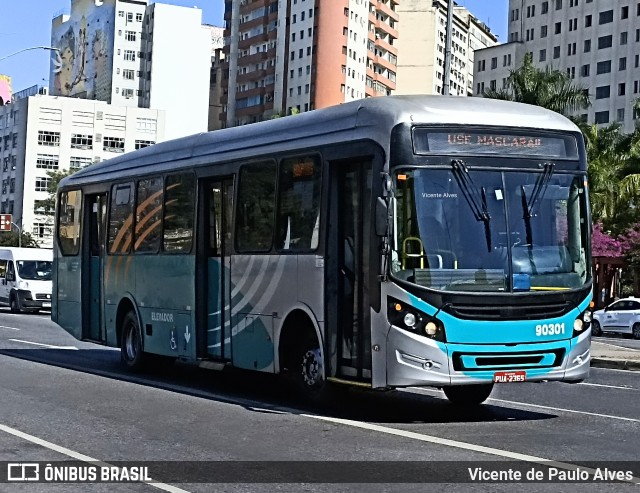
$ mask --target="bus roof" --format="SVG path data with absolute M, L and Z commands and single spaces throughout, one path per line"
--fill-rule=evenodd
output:
M 564 116 L 537 106 L 485 98 L 429 95 L 415 96 L 392 96 L 363 99 L 327 108 L 252 124 L 193 135 L 161 143 L 89 166 L 61 180 L 60 187 L 96 182 L 152 172 L 164 172 L 178 169 L 182 166 L 198 166 L 221 160 L 246 159 L 282 150 L 282 144 L 288 144 L 290 150 L 302 149 L 324 144 L 372 139 L 388 150 L 390 131 L 400 122 L 411 122 L 415 124 L 470 125 L 523 128 L 569 132 L 579 132 L 579 128 Z

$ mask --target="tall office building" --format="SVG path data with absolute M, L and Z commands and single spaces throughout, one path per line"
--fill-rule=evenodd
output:
M 12 103 L 0 107 L 0 159 L 1 169 L 0 212 L 13 214 L 13 221 L 25 232 L 29 232 L 44 247 L 52 247 L 53 216 L 44 213 L 43 201 L 49 197 L 48 189 L 51 179 L 47 172 L 80 169 L 96 162 L 164 140 L 165 111 L 110 104 L 105 102 L 74 98 L 47 96 L 45 90 L 35 86 L 14 94 Z
M 623 125 L 626 132 L 632 132 L 639 115 L 633 111 L 633 101 L 640 96 L 640 1 L 631 0 L 509 0 L 509 44 L 483 50 L 476 54 L 474 94 L 480 95 L 486 88 L 500 88 L 505 84 L 510 70 L 520 65 L 526 53 L 530 53 L 535 64 L 541 68 L 548 65 L 565 71 L 577 83 L 588 89 L 592 99 L 592 107 L 577 113 L 591 123 L 606 124 L 616 121 Z M 507 56 L 512 64 L 506 65 Z
M 284 0 L 227 0 L 225 4 L 225 46 L 224 50 L 222 112 L 220 116 L 224 126 L 234 126 L 337 104 L 366 97 L 391 94 L 396 88 L 397 43 L 398 0 Z
M 442 94 L 443 90 L 448 0 L 404 0 L 397 10 L 400 16 L 400 35 L 397 45 L 398 57 L 396 94 Z M 497 41 L 496 37 L 485 24 L 481 22 L 465 8 L 456 5 L 453 12 L 451 60 L 450 69 L 450 95 L 471 96 L 473 92 L 473 71 L 475 50 L 495 45 Z
M 60 15 L 53 19 L 51 45 L 61 50 L 61 67 L 52 61 L 49 94 L 104 101 L 116 105 L 165 110 L 167 119 L 166 138 L 174 138 L 207 130 L 208 114 L 211 37 L 207 28 L 202 25 L 202 10 L 158 3 L 149 4 L 147 0 L 72 0 L 70 14 Z

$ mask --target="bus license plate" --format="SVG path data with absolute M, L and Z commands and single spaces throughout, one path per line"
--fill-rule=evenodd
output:
M 524 382 L 526 379 L 526 371 L 512 371 L 510 372 L 506 371 L 504 372 L 495 372 L 494 374 L 493 381 L 496 383 L 503 383 Z

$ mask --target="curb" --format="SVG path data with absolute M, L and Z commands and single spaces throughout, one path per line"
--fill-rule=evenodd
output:
M 593 357 L 591 359 L 591 367 L 614 369 L 619 369 L 635 371 L 640 371 L 640 361 L 636 360 L 631 360 L 611 358 Z

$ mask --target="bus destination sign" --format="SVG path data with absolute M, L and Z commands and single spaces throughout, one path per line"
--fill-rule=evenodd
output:
M 472 155 L 497 154 L 507 156 L 525 156 L 566 159 L 577 159 L 577 144 L 575 139 L 572 135 L 532 134 L 517 132 L 494 132 L 478 130 L 466 131 L 454 131 L 447 129 L 438 129 L 416 128 L 414 132 L 414 149 L 416 154 L 467 154 Z

